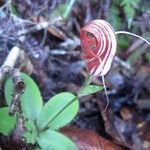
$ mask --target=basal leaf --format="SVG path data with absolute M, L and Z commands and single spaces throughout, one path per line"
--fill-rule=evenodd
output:
M 12 117 L 9 116 L 9 111 L 8 107 L 2 107 L 4 108 L 0 108 L 0 133 L 4 134 L 6 136 L 10 133 L 12 129 L 13 129 L 16 122 L 16 115 Z
M 103 90 L 103 86 L 93 85 L 88 85 L 82 89 L 81 90 L 78 95 L 79 97 L 86 96 L 90 94 L 95 93 L 99 91 Z
M 76 96 L 71 93 L 67 92 L 63 92 L 61 93 L 60 93 L 51 98 L 45 105 L 42 110 L 40 115 L 37 121 L 37 124 L 39 128 L 42 128 L 49 127 L 54 130 L 59 128 L 65 125 L 71 121 L 74 118 L 78 111 L 79 107 L 79 103 L 76 97 Z
M 41 132 L 41 133 L 37 139 L 38 143 L 42 149 L 47 150 L 76 150 L 76 147 L 74 143 L 68 138 L 62 134 L 55 131 L 53 131 L 49 129 L 43 132 Z
M 23 111 L 27 117 L 28 118 L 33 121 L 35 121 L 38 116 L 40 113 L 42 109 L 43 103 L 41 95 L 38 87 L 34 81 L 33 81 L 31 77 L 30 77 L 24 73 L 22 73 L 21 76 L 24 81 L 26 85 L 25 91 L 23 95 L 21 97 L 21 102 Z M 5 96 L 8 106 L 10 106 L 12 100 L 13 86 L 12 79 L 10 78 L 6 81 L 5 86 Z
M 25 138 L 25 142 L 28 143 L 35 144 L 36 140 L 37 132 L 36 127 L 32 121 L 28 120 L 25 124 L 26 129 L 26 133 L 24 133 L 23 137 Z

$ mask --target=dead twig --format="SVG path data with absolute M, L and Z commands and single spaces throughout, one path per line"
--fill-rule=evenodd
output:
M 31 33 L 42 30 L 43 29 L 45 29 L 55 24 L 56 22 L 61 21 L 62 21 L 62 17 L 57 17 L 59 18 L 56 18 L 52 20 L 46 21 L 39 23 L 38 23 L 32 27 L 28 29 L 25 29 L 18 31 L 17 35 L 19 36 L 24 35 L 28 33 Z
M 19 57 L 20 53 L 20 49 L 19 48 L 15 46 L 15 47 L 12 48 L 7 57 L 5 61 L 1 67 L 0 70 L 0 88 L 1 88 L 6 74 L 9 74 L 10 71 L 14 66 L 16 62 Z
M 20 101 L 20 97 L 24 92 L 25 88 L 25 84 L 23 80 L 21 79 L 21 75 L 19 70 L 15 68 L 13 69 L 12 70 L 12 80 L 14 85 L 13 98 L 12 103 L 10 107 L 9 113 L 12 117 L 18 110 L 18 112 L 21 111 L 17 109 L 19 109 Z
M 22 135 L 24 134 L 26 129 L 24 124 L 25 124 L 23 115 L 21 106 L 21 102 L 20 98 L 21 96 L 24 92 L 26 86 L 24 82 L 21 78 L 21 74 L 19 70 L 17 69 L 13 69 L 12 72 L 12 78 L 14 86 L 13 92 L 13 96 L 12 103 L 9 110 L 9 113 L 12 117 L 17 111 L 17 119 L 14 129 L 12 133 L 12 137 L 14 141 L 18 143 L 22 143 L 23 141 Z
M 123 67 L 128 70 L 131 70 L 131 66 L 122 60 L 118 57 L 116 56 L 114 59 L 117 63 Z

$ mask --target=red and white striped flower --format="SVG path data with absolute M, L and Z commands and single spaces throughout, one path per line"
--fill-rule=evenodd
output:
M 89 23 L 82 28 L 80 37 L 81 41 L 82 53 L 82 58 L 84 59 L 86 66 L 87 69 L 90 75 L 95 76 L 103 76 L 109 72 L 107 71 L 109 71 L 114 57 L 116 52 L 117 44 L 115 33 L 115 32 L 111 25 L 107 22 L 103 20 L 94 20 Z

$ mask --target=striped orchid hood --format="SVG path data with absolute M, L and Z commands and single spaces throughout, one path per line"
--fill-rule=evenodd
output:
M 112 62 L 115 55 L 117 46 L 117 42 L 114 29 L 112 27 L 109 23 L 103 20 L 94 20 L 85 25 L 81 30 L 81 34 L 80 34 L 82 53 L 82 57 L 85 62 L 86 68 L 90 75 L 95 76 L 103 76 L 107 74 L 111 67 Z

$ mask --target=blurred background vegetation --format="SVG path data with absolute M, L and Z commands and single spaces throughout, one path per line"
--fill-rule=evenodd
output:
M 0 65 L 2 65 L 13 46 L 17 46 L 23 50 L 24 54 L 22 61 L 17 64 L 18 69 L 31 75 L 38 84 L 42 94 L 44 101 L 46 101 L 51 97 L 59 92 L 66 91 L 77 93 L 88 74 L 81 58 L 80 35 L 80 31 L 83 26 L 90 21 L 96 19 L 103 19 L 109 22 L 113 27 L 115 31 L 126 31 L 134 33 L 150 41 L 150 0 L 34 0 L 0 0 Z M 118 47 L 116 56 L 112 66 L 112 69 L 105 78 L 109 93 L 110 102 L 108 110 L 105 115 L 100 111 L 104 110 L 105 102 L 105 94 L 101 93 L 93 96 L 81 99 L 79 114 L 72 124 L 73 126 L 81 128 L 94 130 L 105 137 L 109 134 L 114 139 L 121 144 L 131 149 L 141 150 L 142 145 L 150 149 L 150 124 L 149 126 L 150 118 L 150 103 L 149 99 L 150 89 L 150 47 L 143 41 L 131 36 L 122 34 L 117 36 Z M 102 83 L 100 78 L 96 78 L 92 83 L 99 85 Z M 49 25 L 45 27 L 38 28 L 43 22 Z M 25 32 L 23 41 L 20 37 L 21 32 Z M 53 23 L 50 22 L 60 17 L 62 19 Z
M 63 17 L 67 28 L 79 36 L 80 28 L 86 23 L 94 19 L 104 19 L 108 21 L 114 27 L 115 31 L 123 30 L 132 32 L 142 36 L 148 40 L 150 40 L 150 0 L 38 0 L 34 2 L 30 0 L 23 0 L 25 1 L 17 0 L 5 0 L 1 1 L 1 5 L 6 3 L 11 2 L 10 4 L 11 10 L 13 14 L 29 20 L 32 20 L 36 16 L 44 17 L 45 20 L 49 20 L 56 17 L 61 16 Z M 144 55 L 146 62 L 150 63 L 150 54 L 149 50 L 144 50 L 147 49 L 143 45 L 143 43 L 136 45 L 138 43 L 135 43 L 135 52 L 133 49 L 134 45 L 132 44 L 137 40 L 130 36 L 122 35 L 124 36 L 119 36 L 118 41 L 118 54 L 124 59 L 128 59 L 127 61 L 130 63 L 134 63 L 140 56 L 138 55 Z M 130 57 L 128 58 L 124 56 L 124 51 L 128 49 L 130 50 L 130 46 L 132 46 L 130 51 L 134 51 Z M 2 11 L 1 14 L 2 16 Z M 126 52 L 129 53 L 131 52 Z

